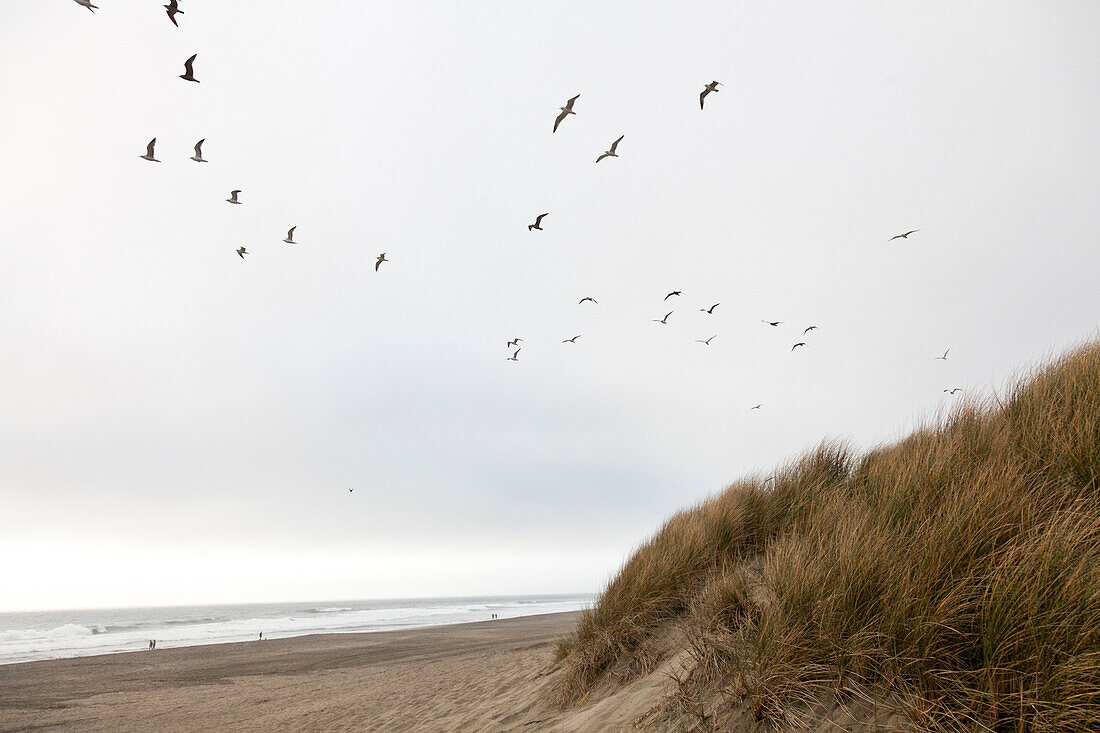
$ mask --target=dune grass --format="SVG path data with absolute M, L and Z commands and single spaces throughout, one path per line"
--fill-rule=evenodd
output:
M 1093 342 L 1023 378 L 999 400 L 965 403 L 942 422 L 919 429 L 900 443 L 858 456 L 842 443 L 828 442 L 783 468 L 771 480 L 746 479 L 675 517 L 635 552 L 557 651 L 562 665 L 557 691 L 566 705 L 582 700 L 601 684 L 616 685 L 653 670 L 661 659 L 660 641 L 674 627 L 686 633 L 693 670 L 682 678 L 681 691 L 713 709 L 749 709 L 760 722 L 789 723 L 822 698 L 893 700 L 918 731 L 1098 731 L 1100 723 L 1100 344 Z

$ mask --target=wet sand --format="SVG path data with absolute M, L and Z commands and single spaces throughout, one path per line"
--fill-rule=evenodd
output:
M 577 613 L 559 613 L 504 620 L 381 633 L 316 635 L 285 639 L 156 650 L 0 666 L 0 731 L 45 730 L 106 731 L 324 731 L 571 730 L 578 724 L 597 730 L 619 727 L 598 719 L 567 720 L 547 703 L 554 641 L 572 629 Z

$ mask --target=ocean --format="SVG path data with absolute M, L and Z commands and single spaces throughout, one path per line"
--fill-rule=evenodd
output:
M 58 611 L 0 613 L 0 664 L 145 650 L 150 639 L 155 639 L 157 649 L 253 640 L 262 632 L 265 639 L 286 638 L 305 634 L 371 632 L 489 620 L 494 612 L 500 619 L 575 610 L 590 606 L 594 599 L 592 595 L 543 595 L 530 596 L 338 601 Z

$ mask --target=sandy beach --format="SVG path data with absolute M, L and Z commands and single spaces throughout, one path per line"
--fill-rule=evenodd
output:
M 183 730 L 302 731 L 589 730 L 614 729 L 610 721 L 561 719 L 562 712 L 549 709 L 542 694 L 549 682 L 553 641 L 573 627 L 576 613 L 558 613 L 505 620 L 380 633 L 318 635 L 279 640 L 189 647 L 0 666 L 0 731 L 47 730 L 110 731 L 179 731 Z

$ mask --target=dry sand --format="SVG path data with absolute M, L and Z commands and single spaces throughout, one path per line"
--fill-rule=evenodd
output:
M 656 698 L 645 692 L 613 704 L 566 712 L 551 708 L 546 701 L 554 640 L 571 630 L 576 613 L 561 613 L 495 621 L 383 633 L 314 635 L 287 639 L 157 650 L 0 666 L 0 731 L 43 730 L 113 731 L 540 731 L 616 731 L 631 719 L 627 708 Z

